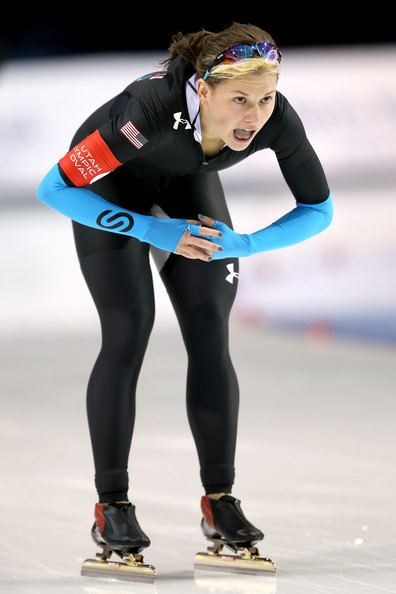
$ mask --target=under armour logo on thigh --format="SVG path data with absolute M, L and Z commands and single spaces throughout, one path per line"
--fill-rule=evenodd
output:
M 229 283 L 233 284 L 233 279 L 235 278 L 239 279 L 239 272 L 235 272 L 234 269 L 234 263 L 229 263 L 231 264 L 227 264 L 226 267 L 228 270 L 230 274 L 229 273 L 226 277 L 226 279 Z
M 114 212 L 116 213 L 109 217 L 106 216 L 115 211 L 110 210 L 106 210 L 99 214 L 96 221 L 97 225 L 106 229 L 118 229 L 125 233 L 129 231 L 134 225 L 134 219 L 129 213 L 122 211 Z M 119 228 L 124 226 L 124 228 L 122 229 Z

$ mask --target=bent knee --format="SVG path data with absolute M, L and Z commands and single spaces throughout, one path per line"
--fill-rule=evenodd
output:
M 190 309 L 183 326 L 184 334 L 187 340 L 190 352 L 192 348 L 198 357 L 202 353 L 214 352 L 217 355 L 222 352 L 226 353 L 228 346 L 228 326 L 229 316 L 220 303 L 203 302 Z
M 103 344 L 106 348 L 111 344 L 111 350 L 121 352 L 135 348 L 140 342 L 148 339 L 154 324 L 155 314 L 154 307 L 144 306 L 146 307 L 134 307 L 127 310 L 121 309 L 110 309 L 102 308 L 100 317 L 101 321 L 103 337 Z

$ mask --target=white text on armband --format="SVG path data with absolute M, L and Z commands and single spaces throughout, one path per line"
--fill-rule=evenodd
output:
M 70 151 L 69 153 L 70 159 L 83 177 L 88 180 L 98 175 L 103 169 L 95 160 L 95 159 L 86 146 L 83 143 L 81 146 L 77 145 L 73 148 L 74 152 Z

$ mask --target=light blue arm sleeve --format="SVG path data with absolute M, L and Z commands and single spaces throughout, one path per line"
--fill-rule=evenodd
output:
M 43 179 L 37 189 L 36 195 L 39 200 L 52 208 L 78 222 L 91 227 L 110 232 L 131 236 L 165 250 L 174 252 L 183 235 L 188 228 L 193 235 L 199 234 L 199 225 L 190 224 L 186 219 L 179 219 L 169 218 L 165 219 L 139 214 L 111 203 L 94 192 L 84 187 L 69 187 L 61 176 L 57 162 Z
M 248 235 L 250 248 L 249 249 L 249 255 L 265 251 L 281 248 L 301 242 L 321 232 L 329 226 L 333 219 L 333 204 L 331 192 L 328 197 L 324 202 L 317 204 L 308 204 L 296 202 L 297 207 L 290 211 L 267 227 L 264 228 Z
M 237 233 L 224 223 L 220 221 L 216 221 L 213 227 L 221 231 L 223 235 L 220 240 L 216 238 L 216 243 L 222 246 L 223 251 L 214 253 L 214 259 L 223 259 L 229 257 L 236 257 L 249 256 L 261 252 L 277 249 L 298 243 L 321 232 L 329 226 L 333 218 L 333 211 L 331 192 L 324 202 L 317 204 L 310 204 L 295 202 L 298 206 L 267 227 L 250 234 L 244 233 Z

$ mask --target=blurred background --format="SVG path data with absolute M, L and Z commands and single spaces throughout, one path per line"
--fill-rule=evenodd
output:
M 396 95 L 394 30 L 388 19 L 362 15 L 349 21 L 334 7 L 330 14 L 317 15 L 314 24 L 308 18 L 310 12 L 292 11 L 287 19 L 280 18 L 278 10 L 266 8 L 265 14 L 241 11 L 219 17 L 211 8 L 208 20 L 188 15 L 174 4 L 171 15 L 163 8 L 153 20 L 137 18 L 131 10 L 109 21 L 91 13 L 84 20 L 69 12 L 61 17 L 31 12 L 2 23 L 0 86 L 0 153 L 3 164 L 0 171 L 1 238 L 13 251 L 1 251 L 2 288 L 0 318 L 3 333 L 30 330 L 88 328 L 97 326 L 97 317 L 77 264 L 69 220 L 47 208 L 35 198 L 35 189 L 46 172 L 66 151 L 77 126 L 95 109 L 143 73 L 158 69 L 173 34 L 206 28 L 215 32 L 236 21 L 254 23 L 269 31 L 285 53 L 278 87 L 302 117 L 308 136 L 323 164 L 333 195 L 335 214 L 333 223 L 325 232 L 300 244 L 242 259 L 238 297 L 232 313 L 237 323 L 282 327 L 309 334 L 349 336 L 362 340 L 396 343 L 395 211 Z M 261 151 L 235 167 L 220 172 L 235 227 L 241 232 L 250 232 L 266 226 L 294 207 L 294 201 L 283 179 L 272 151 Z M 174 325 L 176 321 L 162 285 L 157 287 L 157 323 Z
M 0 590 L 14 594 L 25 592 L 115 592 L 78 577 L 81 561 L 95 552 L 89 535 L 95 498 L 92 458 L 85 412 L 85 388 L 100 348 L 99 318 L 78 264 L 70 220 L 41 203 L 34 194 L 45 173 L 66 153 L 74 132 L 89 114 L 139 76 L 158 69 L 174 34 L 206 29 L 217 32 L 235 21 L 255 24 L 270 32 L 284 54 L 278 87 L 301 116 L 306 132 L 324 167 L 334 199 L 334 221 L 326 231 L 297 245 L 240 259 L 239 289 L 230 319 L 231 356 L 238 375 L 241 397 L 235 494 L 243 499 L 245 514 L 267 534 L 261 553 L 276 560 L 279 574 L 262 582 L 220 579 L 191 581 L 192 554 L 206 546 L 199 529 L 201 488 L 195 449 L 185 414 L 186 354 L 172 306 L 152 260 L 156 300 L 156 319 L 138 383 L 138 410 L 130 463 L 131 495 L 153 544 L 144 556 L 158 568 L 163 579 L 152 592 L 271 592 L 279 594 L 316 594 L 324 589 L 345 593 L 395 592 L 396 574 L 395 462 L 396 230 L 396 42 L 394 22 L 382 7 L 360 7 L 347 17 L 345 3 L 313 6 L 277 4 L 237 11 L 210 3 L 136 7 L 125 3 L 116 6 L 64 5 L 45 11 L 36 6 L 11 9 L 0 25 L 0 265 L 0 392 L 2 445 L 0 495 Z M 220 172 L 235 230 L 248 233 L 268 225 L 296 206 L 271 150 L 259 152 L 234 167 Z

